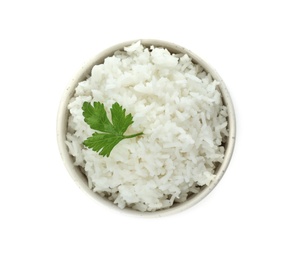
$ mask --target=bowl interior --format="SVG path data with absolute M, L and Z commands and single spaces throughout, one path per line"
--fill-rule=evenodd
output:
M 103 63 L 105 58 L 113 55 L 115 51 L 120 50 L 136 41 L 131 41 L 118 44 L 105 50 L 90 60 L 86 65 L 82 67 L 78 74 L 74 77 L 71 83 L 65 91 L 58 110 L 57 129 L 57 136 L 60 153 L 64 163 L 71 176 L 81 189 L 97 200 L 109 206 L 112 206 L 120 211 L 145 216 L 161 216 L 181 211 L 192 206 L 201 200 L 213 190 L 224 174 L 230 161 L 233 151 L 235 140 L 235 133 L 236 129 L 235 124 L 235 117 L 233 105 L 231 99 L 224 82 L 215 70 L 203 60 L 190 51 L 182 47 L 172 43 L 156 40 L 141 40 L 142 44 L 147 47 L 153 46 L 167 48 L 172 53 L 184 53 L 188 54 L 192 61 L 202 66 L 206 72 L 211 74 L 214 79 L 220 82 L 219 88 L 224 103 L 228 109 L 228 122 L 229 136 L 225 144 L 225 156 L 222 164 L 217 165 L 215 173 L 216 177 L 210 184 L 209 186 L 203 186 L 198 194 L 191 194 L 186 201 L 181 203 L 174 203 L 173 206 L 167 209 L 163 209 L 153 212 L 141 212 L 128 208 L 121 210 L 109 200 L 98 195 L 89 188 L 87 179 L 81 168 L 74 165 L 73 157 L 69 154 L 65 143 L 66 137 L 69 112 L 67 108 L 69 101 L 74 94 L 76 88 L 79 82 L 86 80 L 90 75 L 93 66 L 99 64 Z

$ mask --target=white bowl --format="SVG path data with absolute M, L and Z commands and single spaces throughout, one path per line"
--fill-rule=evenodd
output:
M 204 186 L 200 192 L 189 197 L 185 202 L 172 204 L 174 205 L 168 209 L 164 209 L 153 212 L 141 212 L 127 208 L 120 210 L 117 206 L 107 199 L 102 197 L 90 189 L 88 185 L 86 176 L 82 173 L 80 168 L 74 165 L 74 161 L 72 157 L 69 153 L 65 143 L 67 130 L 69 112 L 67 106 L 70 100 L 73 95 L 78 83 L 88 78 L 94 65 L 103 63 L 104 59 L 109 56 L 113 55 L 115 51 L 120 50 L 136 41 L 130 41 L 121 43 L 111 47 L 103 51 L 91 59 L 75 76 L 65 92 L 59 106 L 57 121 L 57 137 L 60 153 L 63 161 L 68 171 L 73 179 L 81 189 L 98 201 L 103 203 L 120 211 L 145 216 L 162 216 L 182 211 L 194 205 L 200 201 L 210 193 L 222 178 L 228 166 L 234 149 L 236 129 L 234 108 L 229 94 L 224 82 L 215 70 L 206 62 L 190 51 L 173 43 L 157 40 L 145 39 L 140 41 L 144 46 L 148 47 L 152 45 L 156 47 L 163 47 L 168 49 L 172 53 L 186 53 L 191 58 L 193 62 L 202 66 L 206 72 L 211 74 L 214 79 L 220 82 L 219 87 L 224 104 L 228 107 L 228 122 L 229 136 L 225 145 L 225 154 L 224 161 L 217 168 L 215 172 L 216 177 L 208 186 Z

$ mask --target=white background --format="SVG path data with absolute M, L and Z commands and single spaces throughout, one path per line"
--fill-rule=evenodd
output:
M 60 1 L 20 1 L 0 1 L 0 70 L 1 152 L 0 207 L 0 259 L 203 259 L 289 259 L 289 223 L 288 119 L 289 19 L 287 1 L 245 1 L 156 1 L 110 1 Z M 191 50 L 215 67 L 228 86 L 235 106 L 237 121 L 237 141 L 232 161 L 224 177 L 214 191 L 200 203 L 187 211 L 169 217 L 146 219 L 123 214 L 99 204 L 82 192 L 71 179 L 60 158 L 56 140 L 56 115 L 61 96 L 74 74 L 90 58 L 104 49 L 119 42 L 139 38 L 153 38 L 174 42 Z

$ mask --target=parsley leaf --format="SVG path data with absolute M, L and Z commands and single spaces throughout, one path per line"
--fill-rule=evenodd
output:
M 99 102 L 94 102 L 93 105 L 88 102 L 84 102 L 82 108 L 83 112 L 84 120 L 90 127 L 90 128 L 99 132 L 94 132 L 91 137 L 87 138 L 83 143 L 86 147 L 90 148 L 94 151 L 99 152 L 100 155 L 105 156 L 109 156 L 112 150 L 121 140 L 138 136 L 144 134 L 141 132 L 136 134 L 130 135 L 123 135 L 127 129 L 133 122 L 133 118 L 131 114 L 125 115 L 126 110 L 116 102 L 112 106 L 110 110 L 112 122 L 110 122 L 108 118 L 103 104 Z

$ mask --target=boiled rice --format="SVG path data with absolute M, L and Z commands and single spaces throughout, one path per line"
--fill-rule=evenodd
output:
M 209 185 L 214 178 L 216 166 L 223 161 L 225 149 L 223 145 L 228 135 L 227 122 L 227 108 L 222 102 L 221 94 L 218 89 L 219 82 L 215 80 L 198 65 L 192 63 L 188 55 L 172 54 L 166 49 L 158 47 L 144 47 L 140 41 L 126 47 L 121 51 L 116 51 L 113 56 L 106 58 L 103 64 L 94 66 L 88 79 L 78 84 L 68 106 L 70 112 L 66 142 L 69 152 L 73 156 L 75 165 L 81 167 L 87 177 L 89 187 L 95 192 L 111 200 L 121 208 L 129 207 L 141 211 L 154 211 L 170 207 L 175 203 L 186 201 L 189 195 L 198 193 L 203 185 Z M 132 114 L 134 122 L 128 129 L 126 134 L 144 132 L 142 136 L 121 141 L 112 151 L 109 157 L 104 157 L 83 146 L 82 142 L 94 132 L 84 121 L 82 113 L 82 106 L 85 101 L 103 103 L 108 113 L 113 103 L 117 102 L 125 108 L 127 112 Z

